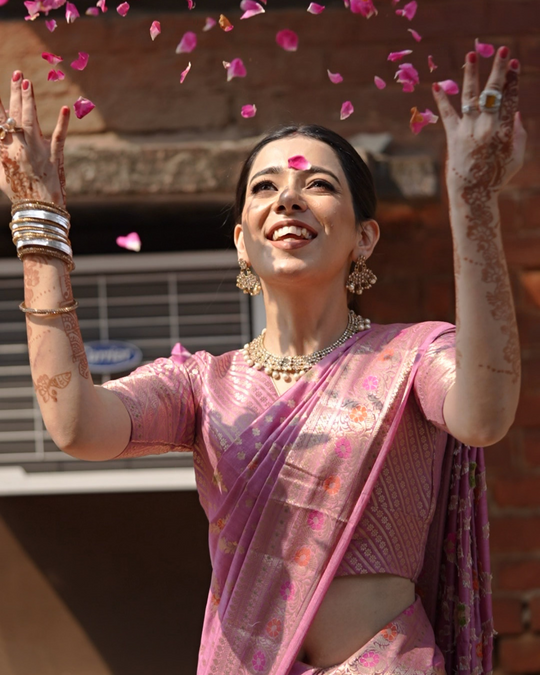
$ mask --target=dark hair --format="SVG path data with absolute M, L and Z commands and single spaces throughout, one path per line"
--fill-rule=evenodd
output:
M 261 149 L 271 142 L 296 135 L 302 135 L 325 143 L 333 149 L 337 156 L 347 179 L 353 202 L 353 206 L 357 224 L 364 220 L 368 220 L 375 217 L 377 202 L 373 178 L 370 170 L 359 154 L 349 142 L 338 134 L 327 128 L 313 125 L 293 125 L 281 126 L 272 131 L 256 144 L 243 164 L 237 184 L 234 211 L 234 223 L 240 223 L 246 196 L 248 178 L 254 162 Z M 348 307 L 360 314 L 359 297 L 348 292 Z

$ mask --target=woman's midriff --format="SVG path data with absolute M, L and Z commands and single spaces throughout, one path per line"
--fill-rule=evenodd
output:
M 333 580 L 309 629 L 298 656 L 297 660 L 318 668 L 325 668 L 340 664 L 345 661 L 365 644 L 388 623 L 415 601 L 415 587 L 411 580 L 398 576 L 386 574 L 368 574 L 366 575 L 337 577 Z

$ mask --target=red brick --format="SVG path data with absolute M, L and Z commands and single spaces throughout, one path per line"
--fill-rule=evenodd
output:
M 529 601 L 530 616 L 530 626 L 532 631 L 540 632 L 540 596 L 536 596 Z
M 527 391 L 527 392 L 522 393 L 517 411 L 515 423 L 518 425 L 530 427 L 540 426 L 540 393 L 532 392 Z
M 525 228 L 536 229 L 540 229 L 540 194 L 530 194 L 523 199 L 523 225 Z
M 537 36 L 526 37 L 522 37 L 519 42 L 519 56 L 523 73 L 536 72 L 540 71 L 540 38 Z
M 498 564 L 498 571 L 496 575 L 496 587 L 501 590 L 516 591 L 531 590 L 540 588 L 540 560 L 523 560 L 519 561 L 502 563 Z
M 514 441 L 512 431 L 499 442 L 486 449 L 485 456 L 488 485 L 491 486 L 491 483 L 497 475 L 508 475 L 513 471 L 515 459 Z
M 510 234 L 523 226 L 522 204 L 522 197 L 519 191 L 513 190 L 503 192 L 499 199 L 499 205 L 502 229 Z
M 530 272 L 523 272 L 520 276 L 520 280 L 523 287 L 530 302 L 531 306 L 540 308 L 540 271 L 532 271 Z
M 522 349 L 526 349 L 532 353 L 537 353 L 540 348 L 540 322 L 538 318 L 538 311 L 532 311 L 526 312 L 522 311 L 518 311 L 518 326 L 520 341 Z
M 522 391 L 536 389 L 540 386 L 540 353 L 536 352 L 529 356 L 528 349 L 522 356 Z
M 534 517 L 530 517 L 502 518 L 492 517 L 490 527 L 490 539 L 491 549 L 493 553 L 510 553 L 521 552 L 526 553 L 531 552 L 540 551 L 540 517 Z M 496 482 L 505 485 L 501 479 Z M 537 494 L 536 503 L 540 501 Z M 540 485 L 540 476 L 537 485 Z M 538 582 L 540 586 L 540 578 Z
M 363 314 L 376 323 L 413 322 L 420 320 L 421 312 L 419 297 L 419 285 L 413 281 L 402 279 L 394 283 L 382 283 L 377 285 L 377 293 L 371 294 L 365 293 L 362 297 Z M 378 273 L 374 264 L 373 269 Z
M 540 467 L 540 431 L 531 430 L 527 430 L 524 435 L 523 444 L 524 455 L 527 463 L 531 466 L 536 467 Z
M 422 289 L 424 320 L 434 320 L 455 322 L 455 297 L 453 284 L 453 280 L 450 276 L 447 281 L 440 281 L 433 279 L 426 279 Z
M 533 236 L 532 234 L 528 236 L 505 236 L 503 231 L 504 248 L 506 253 L 506 257 L 509 265 L 522 266 L 526 268 L 535 268 L 540 267 L 540 236 Z
M 531 634 L 525 634 L 518 637 L 504 637 L 500 640 L 499 649 L 499 654 L 500 666 L 508 672 L 519 673 L 537 673 L 540 669 L 540 636 Z
M 512 2 L 508 2 L 504 0 L 494 1 L 492 0 L 489 4 L 486 18 L 487 22 L 484 29 L 490 33 L 502 33 L 503 35 L 536 33 L 538 26 L 538 2 L 535 0 L 512 0 Z
M 496 631 L 500 634 L 517 634 L 521 633 L 523 629 L 522 616 L 522 604 L 520 600 L 513 598 L 501 598 L 493 597 L 493 603 L 494 625 Z

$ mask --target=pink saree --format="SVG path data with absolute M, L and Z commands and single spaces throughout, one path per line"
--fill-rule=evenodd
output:
M 411 326 L 378 326 L 357 335 L 323 359 L 284 395 L 269 400 L 262 413 L 230 426 L 234 434 L 214 433 L 213 448 L 198 452 L 201 445 L 194 430 L 185 428 L 172 444 L 167 440 L 151 453 L 193 446 L 199 493 L 210 523 L 209 542 L 213 573 L 202 636 L 198 675 L 296 675 L 318 671 L 295 661 L 307 631 L 345 553 L 385 464 L 423 354 L 436 338 L 453 327 L 448 324 L 424 323 Z M 395 673 L 444 673 L 436 658 L 442 649 L 448 674 L 478 675 L 490 672 L 492 638 L 487 514 L 482 450 L 464 446 L 442 432 L 436 441 L 446 446 L 441 486 L 426 548 L 424 568 L 419 580 L 416 609 L 396 619 L 391 630 L 373 637 L 379 652 L 370 642 L 354 662 L 359 669 L 342 672 Z M 184 368 L 201 401 L 205 396 L 205 387 L 220 388 L 227 379 L 226 367 L 211 383 L 204 381 L 203 364 L 178 347 L 171 356 L 175 364 Z M 130 454 L 145 454 L 140 406 L 126 395 L 121 380 L 107 385 L 122 397 L 132 417 L 134 440 L 128 447 Z M 220 412 L 211 406 L 194 411 L 200 428 L 215 426 Z M 404 649 L 410 656 L 399 656 L 399 645 L 406 646 L 412 632 L 418 636 L 414 647 Z M 230 396 L 241 399 L 243 383 L 233 379 Z M 166 421 L 172 428 L 179 423 L 167 406 Z M 395 654 L 382 670 L 381 654 Z M 145 413 L 161 404 L 155 399 Z M 362 410 L 362 415 L 351 415 L 351 409 Z

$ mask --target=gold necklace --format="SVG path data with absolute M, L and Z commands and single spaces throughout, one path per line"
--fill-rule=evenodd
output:
M 344 333 L 330 346 L 307 355 L 283 356 L 277 356 L 267 351 L 264 345 L 265 328 L 257 338 L 244 345 L 242 352 L 248 366 L 253 367 L 258 370 L 264 370 L 266 374 L 278 381 L 282 376 L 285 382 L 296 381 L 314 365 L 338 347 L 345 343 L 350 337 L 356 333 L 370 328 L 370 320 L 362 317 L 349 310 L 348 323 Z

